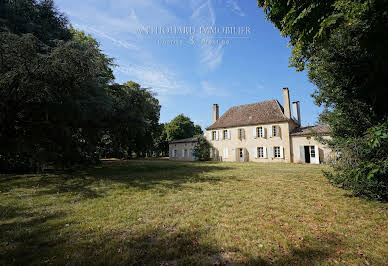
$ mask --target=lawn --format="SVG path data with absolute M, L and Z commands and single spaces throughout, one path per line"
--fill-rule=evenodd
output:
M 388 265 L 388 204 L 352 197 L 350 193 L 330 185 L 321 173 L 324 166 L 287 164 L 231 163 L 192 163 L 161 161 L 111 161 L 99 166 L 80 171 L 39 175 L 0 175 L 0 264 L 132 264 L 171 265 L 194 264 L 291 264 L 316 265 L 329 264 Z

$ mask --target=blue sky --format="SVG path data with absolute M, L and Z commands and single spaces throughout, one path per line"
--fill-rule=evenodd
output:
M 283 38 L 270 22 L 265 20 L 264 12 L 257 7 L 257 0 L 104 0 L 94 1 L 56 0 L 57 7 L 66 15 L 73 26 L 90 34 L 98 40 L 104 53 L 114 58 L 117 65 L 114 69 L 116 81 L 120 83 L 132 80 L 146 87 L 152 87 L 162 105 L 161 114 L 161 122 L 167 122 L 182 112 L 204 128 L 211 124 L 213 103 L 219 104 L 221 115 L 231 106 L 277 98 L 282 105 L 282 88 L 287 86 L 290 90 L 291 101 L 300 100 L 302 125 L 314 125 L 322 108 L 314 105 L 311 95 L 315 88 L 307 79 L 306 73 L 298 73 L 292 68 L 288 67 L 291 50 L 287 45 L 287 40 Z M 190 27 L 196 30 L 194 34 L 141 34 L 138 30 L 150 27 L 172 27 Z M 250 34 L 207 34 L 200 31 L 201 27 L 216 27 L 222 30 L 230 26 L 250 28 Z M 182 41 L 182 43 L 165 43 L 169 40 Z

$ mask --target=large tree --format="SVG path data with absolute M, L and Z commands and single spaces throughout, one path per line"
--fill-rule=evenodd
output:
M 375 0 L 361 1 L 342 0 L 314 1 L 293 1 L 285 0 L 279 1 L 259 0 L 258 5 L 263 8 L 268 17 L 280 31 L 282 35 L 289 38 L 292 49 L 291 65 L 299 71 L 307 69 L 309 78 L 317 88 L 313 95 L 317 104 L 325 106 L 325 110 L 320 117 L 321 121 L 330 124 L 333 140 L 329 143 L 332 148 L 340 152 L 341 158 L 335 166 L 335 172 L 330 177 L 335 182 L 353 189 L 356 193 L 380 199 L 388 197 L 387 164 L 387 151 L 385 137 L 387 133 L 386 80 L 388 73 L 388 14 L 386 10 L 386 1 Z M 372 147 L 368 144 L 377 139 L 379 144 Z
M 203 134 L 201 127 L 199 125 L 195 125 L 193 121 L 188 117 L 183 115 L 184 114 L 180 114 L 173 119 L 168 123 L 165 125 L 167 134 L 167 140 L 170 141 L 180 139 L 189 138 L 194 136 Z

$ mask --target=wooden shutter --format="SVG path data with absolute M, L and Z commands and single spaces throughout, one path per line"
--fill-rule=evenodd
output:
M 284 150 L 283 146 L 280 146 L 280 158 L 284 158 Z
M 184 149 L 182 149 L 182 157 L 184 157 Z
M 267 138 L 267 128 L 266 127 L 262 127 L 263 133 L 263 137 L 266 138 Z
M 273 132 L 272 126 L 269 126 L 268 130 L 269 132 L 268 131 L 269 135 L 269 138 L 272 138 Z
M 270 158 L 274 158 L 274 147 L 270 147 L 269 150 L 270 148 Z
M 267 158 L 267 148 L 265 147 L 263 147 L 263 158 Z
M 256 148 L 258 147 L 254 148 L 253 152 L 254 156 L 254 158 L 256 158 L 257 160 L 258 156 L 258 148 Z
M 231 130 L 227 130 L 228 134 L 227 132 L 228 136 L 229 141 L 231 138 Z
M 301 163 L 305 163 L 305 152 L 303 144 L 302 146 L 299 146 L 300 150 L 300 161 Z
M 279 126 L 277 126 L 277 132 L 279 137 L 281 137 L 281 127 Z
M 253 129 L 253 137 L 256 138 L 257 136 L 257 129 L 255 126 Z

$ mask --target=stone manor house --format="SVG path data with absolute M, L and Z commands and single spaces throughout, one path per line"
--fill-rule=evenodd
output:
M 329 138 L 329 127 L 325 125 L 310 127 L 301 127 L 300 102 L 293 102 L 293 116 L 291 116 L 290 96 L 288 88 L 283 88 L 283 106 L 275 99 L 261 102 L 231 107 L 219 118 L 219 105 L 213 104 L 213 124 L 206 128 L 206 137 L 213 146 L 210 152 L 212 160 L 246 162 L 246 161 L 259 162 L 282 162 L 307 163 L 318 164 L 329 160 L 332 156 L 331 150 L 316 140 L 314 134 L 316 134 L 324 138 Z M 196 142 L 196 138 L 188 138 L 190 139 L 177 140 L 170 142 L 170 160 L 195 160 L 192 153 L 194 147 Z

